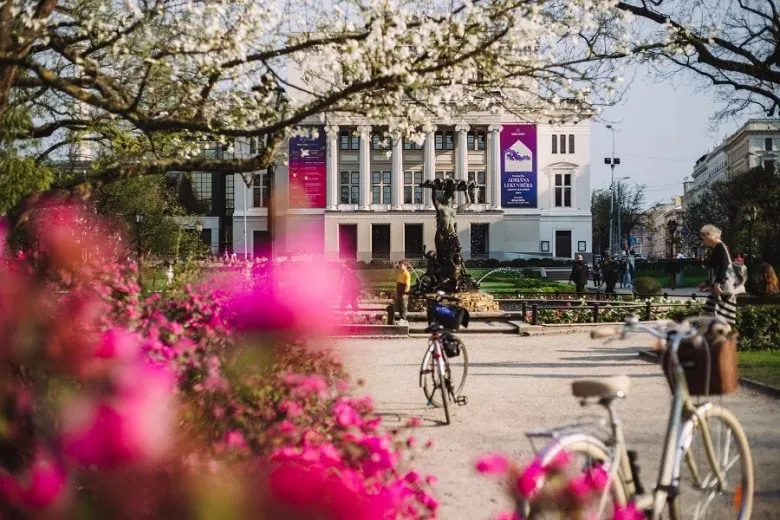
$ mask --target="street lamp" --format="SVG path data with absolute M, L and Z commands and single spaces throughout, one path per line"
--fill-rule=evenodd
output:
M 667 222 L 667 229 L 669 237 L 670 247 L 670 258 L 674 258 L 674 234 L 676 230 L 678 225 L 676 220 L 673 219 Z
M 621 193 L 618 193 L 617 216 L 617 234 L 616 232 L 619 252 L 622 256 L 622 207 L 623 198 Z M 626 180 L 630 180 L 630 177 L 622 177 L 616 180 L 618 184 L 615 186 L 619 186 L 621 181 Z
M 606 128 L 612 131 L 612 152 L 611 157 L 604 158 L 605 164 L 610 165 L 611 173 L 611 188 L 610 209 L 609 232 L 609 249 L 611 254 L 614 254 L 614 209 L 615 187 L 615 180 L 614 178 L 615 166 L 620 164 L 620 159 L 615 156 L 615 130 L 612 124 L 607 124 Z
M 139 211 L 135 212 L 136 232 L 137 259 L 138 267 L 138 279 L 139 285 L 142 289 L 142 267 L 143 269 L 142 260 L 141 235 L 141 227 L 144 221 L 144 214 Z

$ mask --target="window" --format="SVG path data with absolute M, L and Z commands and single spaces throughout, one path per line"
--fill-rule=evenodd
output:
M 418 144 L 414 141 L 408 139 L 404 139 L 403 146 L 404 150 L 422 150 L 423 147 L 422 144 Z
M 360 135 L 352 135 L 351 138 L 351 149 L 354 150 L 359 150 L 360 148 Z
M 359 204 L 359 172 L 355 171 L 340 171 L 340 204 Z
M 566 153 L 566 135 L 561 133 L 560 138 L 560 151 L 561 155 Z
M 252 188 L 253 202 L 252 207 L 267 207 L 270 193 L 269 176 L 265 173 L 255 173 L 252 177 Z
M 339 138 L 339 148 L 342 150 L 350 150 L 350 144 L 351 140 L 349 131 L 340 131 Z
M 422 188 L 419 186 L 422 182 L 422 172 L 417 171 L 417 172 L 406 171 L 404 174 L 404 204 L 422 204 L 423 202 Z
M 255 155 L 257 152 L 257 138 L 255 137 L 251 137 L 249 143 L 249 147 L 250 155 Z
M 568 139 L 568 147 L 570 155 L 575 153 L 575 138 L 574 134 L 569 134 Z
M 450 131 L 448 131 L 444 133 L 444 149 L 447 150 L 454 150 L 454 132 Z
M 557 154 L 557 145 L 558 141 L 557 136 L 556 134 L 553 134 L 551 144 L 552 142 L 552 148 L 551 153 L 553 154 Z
M 486 135 L 484 131 L 469 131 L 467 134 L 467 149 L 479 151 L 480 150 L 485 150 L 486 144 Z
M 489 224 L 485 223 L 473 223 L 471 226 L 471 254 L 472 258 L 483 257 L 487 257 L 489 252 Z
M 436 171 L 435 174 L 435 179 L 440 179 L 442 180 L 448 178 L 453 179 L 454 177 L 453 172 L 451 171 Z
M 211 213 L 212 207 L 212 173 L 196 172 L 192 174 L 192 182 L 193 192 L 198 208 L 198 212 L 207 214 Z
M 391 172 L 387 171 L 373 171 L 371 180 L 372 194 L 372 204 L 391 204 Z
M 373 133 L 371 137 L 371 146 L 372 150 L 387 150 L 391 149 L 391 142 L 389 138 L 386 139 L 381 133 Z
M 572 174 L 555 174 L 555 207 L 571 207 L 572 205 L 571 195 L 572 185 Z
M 765 151 L 772 151 L 773 149 L 773 142 L 772 138 L 765 138 L 764 143 L 764 147 Z
M 232 215 L 235 208 L 235 178 L 233 174 L 228 174 L 225 178 L 225 207 L 227 216 Z
M 435 135 L 435 149 L 438 150 L 443 150 L 443 132 L 436 132 Z
M 486 203 L 486 175 L 485 171 L 472 171 L 468 173 L 468 182 L 475 182 L 476 186 L 475 193 L 476 203 L 480 203 L 482 204 Z

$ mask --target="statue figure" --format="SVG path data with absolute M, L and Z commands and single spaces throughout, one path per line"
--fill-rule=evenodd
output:
M 426 254 L 428 261 L 428 268 L 425 276 L 421 279 L 416 288 L 418 292 L 424 293 L 440 290 L 451 293 L 478 290 L 478 285 L 467 273 L 461 252 L 462 248 L 455 227 L 456 216 L 459 210 L 467 209 L 475 200 L 475 183 L 448 179 L 443 180 L 437 179 L 433 181 L 427 180 L 420 187 L 430 189 L 433 203 L 436 213 L 435 253 L 431 251 Z M 463 192 L 466 196 L 466 202 L 457 206 L 455 202 L 456 192 Z

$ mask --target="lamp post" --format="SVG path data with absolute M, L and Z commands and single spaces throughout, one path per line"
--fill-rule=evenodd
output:
M 751 269 L 753 261 L 753 225 L 758 216 L 758 208 L 754 205 L 749 205 L 746 209 L 746 218 L 748 222 L 748 257 L 747 261 L 748 281 L 751 281 Z
M 677 228 L 677 220 L 673 219 L 667 222 L 667 229 L 669 237 L 670 247 L 670 258 L 673 259 L 674 257 L 674 234 Z
M 141 235 L 141 227 L 143 223 L 144 219 L 144 214 L 139 211 L 135 213 L 136 231 L 136 242 L 137 252 L 138 274 L 138 282 L 140 287 L 142 288 L 142 275 L 143 269 L 142 258 Z
M 611 254 L 614 254 L 614 214 L 615 184 L 614 174 L 615 172 L 615 166 L 620 164 L 620 159 L 615 156 L 615 130 L 613 125 L 609 124 L 605 127 L 612 131 L 612 152 L 611 157 L 604 158 L 605 164 L 610 165 L 611 173 L 611 189 L 610 208 L 609 231 L 609 249 Z

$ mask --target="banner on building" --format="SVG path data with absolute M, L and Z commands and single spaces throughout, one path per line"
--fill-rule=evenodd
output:
M 536 126 L 527 124 L 520 125 L 503 125 L 500 135 L 501 159 L 501 207 L 506 208 L 537 208 L 537 141 Z
M 289 184 L 290 194 L 289 207 L 297 209 L 324 209 L 326 205 L 327 174 L 326 159 L 326 137 L 323 125 L 314 127 L 307 127 L 303 135 L 292 137 L 289 142 Z

